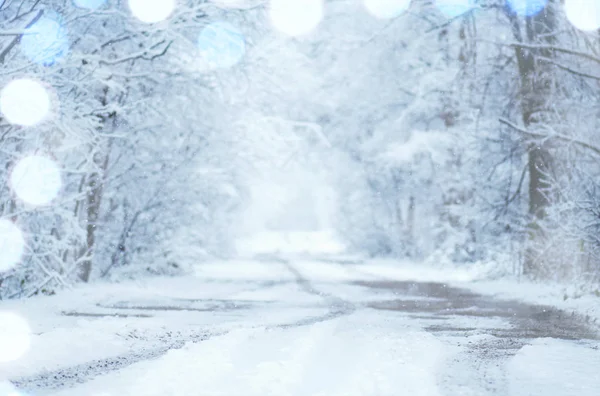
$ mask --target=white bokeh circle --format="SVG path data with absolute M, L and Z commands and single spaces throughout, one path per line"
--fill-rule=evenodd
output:
M 20 40 L 20 47 L 21 51 L 30 61 L 47 66 L 52 65 L 64 58 L 69 52 L 70 47 L 68 31 L 61 15 L 51 11 L 47 11 L 43 16 L 32 25 L 26 29 Z
M 564 7 L 567 18 L 573 26 L 583 31 L 588 31 L 592 32 L 600 29 L 600 1 L 596 0 L 565 0 Z
M 11 189 L 19 199 L 31 205 L 38 206 L 49 204 L 58 194 L 62 186 L 62 180 L 60 168 L 53 160 L 47 157 L 36 155 L 32 155 L 21 159 L 12 170 L 10 178 Z
M 228 68 L 237 64 L 244 56 L 246 48 L 244 36 L 238 28 L 226 22 L 215 22 L 206 26 L 199 35 L 198 42 L 198 47 L 203 60 L 211 69 L 218 68 Z
M 165 20 L 169 18 L 175 9 L 176 5 L 176 0 L 128 0 L 129 7 L 131 12 L 136 18 L 145 23 L 157 23 Z
M 24 355 L 29 349 L 31 342 L 31 330 L 26 320 L 16 313 L 7 311 L 0 311 L 0 363 L 6 363 L 16 361 Z
M 19 262 L 23 253 L 25 246 L 25 242 L 21 230 L 12 222 L 6 219 L 0 219 L 0 273 L 10 270 L 13 267 Z
M 308 34 L 316 28 L 322 20 L 324 15 L 324 9 L 323 0 L 271 0 L 269 7 L 269 14 L 272 26 L 277 30 L 289 36 L 300 36 Z
M 410 4 L 410 0 L 363 0 L 366 10 L 373 16 L 380 19 L 389 19 L 397 17 L 409 8 Z
M 49 93 L 43 85 L 35 80 L 27 78 L 19 78 L 8 83 L 0 92 L 0 111 L 9 123 L 24 126 L 33 126 L 41 122 L 48 117 L 51 107 L 51 102 Z

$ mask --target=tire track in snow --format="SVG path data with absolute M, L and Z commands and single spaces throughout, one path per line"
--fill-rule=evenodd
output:
M 212 337 L 224 334 L 224 333 L 205 333 L 171 341 L 160 346 L 147 349 L 143 349 L 133 352 L 109 358 L 95 360 L 77 365 L 41 373 L 36 375 L 11 379 L 11 382 L 20 390 L 27 392 L 37 392 L 41 390 L 56 390 L 73 387 L 73 386 L 84 383 L 102 375 L 117 371 L 136 363 L 143 361 L 156 359 L 166 354 L 169 350 L 176 349 L 180 349 L 189 342 L 199 342 L 207 340 Z M 171 336 L 167 332 L 164 336 Z
M 296 282 L 300 289 L 309 294 L 322 298 L 329 308 L 329 312 L 323 315 L 310 317 L 290 323 L 266 327 L 269 328 L 289 328 L 313 325 L 317 323 L 323 322 L 335 319 L 339 317 L 349 315 L 356 311 L 356 306 L 352 303 L 329 293 L 321 291 L 314 287 L 311 281 L 306 277 L 288 260 L 275 256 L 269 256 L 262 259 L 280 263 L 294 276 Z
M 97 377 L 122 369 L 139 362 L 156 359 L 166 354 L 169 350 L 180 349 L 190 342 L 195 343 L 204 341 L 216 336 L 225 335 L 228 331 L 194 334 L 173 339 L 171 331 L 154 335 L 157 339 L 156 343 L 163 344 L 146 348 L 142 348 L 129 353 L 111 357 L 93 360 L 84 363 L 27 376 L 9 379 L 18 389 L 29 393 L 50 390 L 58 390 L 72 387 L 89 381 Z M 61 315 L 79 317 L 93 317 L 142 318 L 152 318 L 153 315 L 131 313 L 125 314 L 119 314 L 112 312 L 85 312 L 65 311 Z M 254 286 L 244 291 L 254 291 L 276 286 L 280 282 L 265 282 L 258 286 Z
M 460 350 L 448 361 L 441 373 L 439 381 L 444 394 L 448 396 L 460 395 L 465 396 L 505 396 L 509 394 L 509 381 L 506 367 L 509 361 L 526 343 L 521 340 L 501 339 L 493 337 L 471 342 L 459 343 Z
M 26 392 L 53 391 L 72 387 L 89 381 L 97 377 L 121 370 L 136 363 L 160 358 L 172 349 L 180 349 L 190 342 L 196 343 L 204 341 L 216 336 L 225 335 L 228 331 L 223 331 L 219 333 L 204 333 L 172 340 L 164 341 L 165 338 L 170 338 L 170 332 L 157 336 L 162 345 L 117 356 L 95 360 L 72 366 L 45 372 L 30 376 L 11 379 L 12 383 L 19 389 Z M 261 260 L 281 263 L 294 277 L 294 281 L 305 293 L 321 297 L 329 307 L 329 312 L 324 315 L 307 317 L 294 322 L 268 326 L 265 328 L 290 328 L 308 326 L 350 314 L 356 310 L 354 305 L 342 299 L 315 289 L 311 282 L 298 271 L 290 262 L 277 257 L 266 257 Z M 70 312 L 64 312 L 65 316 L 103 316 L 106 314 Z M 259 290 L 275 286 L 282 282 L 269 282 L 248 290 Z M 126 318 L 133 315 L 119 315 Z M 121 307 L 103 307 L 107 308 L 123 308 Z M 160 310 L 158 306 L 153 308 Z M 113 313 L 108 316 L 116 315 Z

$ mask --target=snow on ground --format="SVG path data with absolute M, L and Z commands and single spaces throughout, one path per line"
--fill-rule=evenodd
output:
M 198 270 L 195 276 L 167 278 L 151 278 L 114 284 L 102 283 L 82 286 L 53 296 L 36 297 L 26 300 L 1 301 L 0 312 L 13 312 L 25 320 L 30 328 L 27 352 L 16 361 L 4 362 L 0 359 L 0 380 L 31 375 L 44 371 L 51 371 L 95 360 L 125 355 L 139 349 L 149 350 L 164 347 L 166 337 L 173 345 L 189 341 L 192 336 L 201 333 L 217 333 L 238 327 L 249 327 L 293 323 L 307 317 L 327 315 L 328 311 L 319 297 L 302 292 L 291 275 L 279 263 L 261 263 L 245 261 L 211 263 Z M 253 312 L 250 317 L 244 312 Z
M 117 373 L 101 377 L 84 385 L 55 394 L 55 396 L 72 396 L 100 394 L 113 395 L 136 395 L 153 396 L 202 394 L 208 396 L 254 395 L 261 396 L 271 395 L 284 396 L 288 395 L 307 396 L 398 395 L 399 393 L 416 396 L 437 396 L 442 394 L 436 383 L 436 373 L 439 366 L 444 364 L 445 354 L 444 345 L 430 334 L 413 329 L 407 320 L 372 312 L 365 311 L 315 325 L 288 329 L 258 329 L 233 331 L 226 335 L 170 352 L 158 360 L 135 364 Z
M 509 363 L 508 368 L 508 376 L 511 395 L 528 396 L 597 396 L 600 392 L 600 352 L 597 345 L 595 349 L 586 348 L 573 343 L 554 339 L 537 339 L 530 345 L 525 345 Z
M 114 318 L 109 317 L 96 319 L 92 323 L 89 319 L 62 315 L 62 311 L 75 311 L 91 302 L 96 294 L 102 296 L 114 287 L 93 287 L 79 288 L 50 297 L 36 297 L 31 299 L 18 301 L 3 301 L 0 309 L 5 312 L 12 312 L 25 319 L 31 330 L 28 341 L 30 345 L 21 358 L 15 361 L 0 363 L 0 380 L 8 377 L 32 374 L 41 370 L 85 362 L 95 357 L 115 356 L 127 351 L 127 343 L 116 334 L 124 328 L 123 323 Z M 86 346 L 98 343 L 104 346 L 101 350 L 94 350 Z
M 505 360 L 471 360 L 474 344 L 489 345 L 503 341 L 490 333 L 501 334 L 513 326 L 505 318 L 492 316 L 447 315 L 443 318 L 432 312 L 377 311 L 367 307 L 369 302 L 408 298 L 435 302 L 435 298 L 397 295 L 393 288 L 370 288 L 355 282 L 379 280 L 441 282 L 504 298 L 580 308 L 580 299 L 563 301 L 556 288 L 516 282 L 485 280 L 485 267 L 435 269 L 424 264 L 319 255 L 322 259 L 294 253 L 265 261 L 239 260 L 201 264 L 190 277 L 152 278 L 115 284 L 98 284 L 79 287 L 56 296 L 1 302 L 0 311 L 15 312 L 27 320 L 31 328 L 31 344 L 28 352 L 16 361 L 0 364 L 0 382 L 82 364 L 95 360 L 137 353 L 142 355 L 115 370 L 85 376 L 85 383 L 57 391 L 49 387 L 34 393 L 39 396 L 191 395 L 202 391 L 202 395 L 285 395 L 312 396 L 393 395 L 404 394 L 428 396 L 446 395 L 449 388 L 465 395 L 497 394 L 501 396 L 596 396 L 600 385 L 596 368 L 600 366 L 598 344 L 582 346 L 575 342 L 542 339 L 534 340 Z M 472 393 L 486 388 L 484 373 L 507 377 L 509 393 Z M 342 312 L 331 306 L 343 301 L 353 308 Z M 162 352 L 143 354 L 161 348 Z M 477 370 L 481 361 L 485 371 Z
M 128 348 L 127 341 L 118 335 L 124 328 L 123 324 L 113 319 L 106 319 L 92 323 L 88 321 L 81 321 L 72 325 L 54 320 L 48 320 L 44 323 L 41 317 L 34 320 L 29 319 L 29 324 L 33 323 L 34 332 L 30 335 L 29 346 L 23 356 L 14 361 L 0 363 L 0 380 L 27 375 L 32 375 L 41 371 L 83 363 L 101 357 L 117 356 L 126 352 Z M 99 350 L 97 345 L 104 346 Z M 39 326 L 42 321 L 44 326 Z

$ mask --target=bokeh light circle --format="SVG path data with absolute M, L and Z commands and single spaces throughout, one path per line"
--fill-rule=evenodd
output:
M 436 0 L 435 2 L 438 9 L 446 16 L 450 18 L 457 17 L 469 11 L 475 7 L 475 0 Z
M 175 9 L 176 4 L 176 0 L 128 0 L 130 10 L 136 18 L 145 23 L 157 23 L 168 19 Z
M 270 0 L 269 13 L 272 26 L 279 31 L 290 36 L 300 36 L 308 34 L 316 28 L 324 17 L 324 9 L 323 0 Z
M 367 11 L 373 16 L 380 19 L 389 19 L 397 17 L 409 8 L 411 0 L 364 0 L 364 5 Z
M 44 86 L 40 83 L 34 80 L 27 78 L 21 78 L 9 82 L 0 92 L 0 112 L 6 118 L 9 123 L 24 126 L 32 126 L 37 124 L 44 120 L 49 114 L 51 106 L 50 96 Z
M 600 29 L 600 1 L 596 0 L 565 0 L 564 6 L 566 15 L 571 24 L 582 31 L 595 31 Z
M 30 27 L 25 30 L 20 42 L 20 47 L 21 51 L 30 61 L 50 66 L 68 54 L 69 48 L 69 43 L 67 30 L 62 22 L 62 18 L 57 13 L 49 13 L 43 16 Z
M 547 6 L 548 0 L 507 0 L 506 3 L 509 8 L 517 15 L 525 17 L 537 15 L 539 13 Z
M 31 341 L 31 330 L 26 320 L 19 315 L 15 313 L 7 311 L 0 311 L 0 363 L 14 362 L 23 356 L 29 349 Z
M 234 26 L 226 22 L 215 22 L 205 27 L 200 34 L 198 41 L 198 45 L 202 58 L 209 68 L 228 68 L 233 66 L 239 62 L 245 54 L 245 41 L 242 32 Z
M 10 183 L 13 191 L 19 199 L 29 204 L 36 206 L 46 205 L 52 201 L 58 194 L 62 186 L 61 172 L 59 167 L 52 159 L 42 156 L 35 155 L 26 157 L 20 160 L 11 172 Z
M 106 2 L 106 0 L 73 0 L 73 1 L 75 5 L 76 6 L 80 8 L 84 8 L 92 10 L 96 10 L 103 6 Z
M 6 219 L 0 219 L 0 273 L 7 271 L 16 265 L 20 260 L 24 251 L 25 243 L 21 230 L 13 223 Z

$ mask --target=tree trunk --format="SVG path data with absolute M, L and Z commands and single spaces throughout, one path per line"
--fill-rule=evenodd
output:
M 415 240 L 414 242 L 415 212 L 415 200 L 414 196 L 410 196 L 409 201 L 407 217 L 407 238 L 411 247 L 414 246 Z
M 86 214 L 86 247 L 85 252 L 87 256 L 86 260 L 81 263 L 80 279 L 83 281 L 88 283 L 92 268 L 92 262 L 93 250 L 95 242 L 95 234 L 102 196 L 102 185 L 101 178 L 98 172 L 94 172 L 88 176 L 87 181 L 88 194 L 86 200 L 87 207 Z
M 516 46 L 515 50 L 520 76 L 520 83 L 521 109 L 523 122 L 526 128 L 535 131 L 538 125 L 550 122 L 550 108 L 549 104 L 553 89 L 553 79 L 552 66 L 547 62 L 539 61 L 538 57 L 553 58 L 552 50 L 525 48 Z M 544 238 L 540 225 L 546 216 L 547 210 L 551 202 L 548 195 L 550 184 L 548 176 L 551 172 L 553 165 L 553 159 L 548 142 L 529 142 L 527 146 L 528 152 L 529 187 L 529 210 L 530 220 L 528 236 L 525 253 L 524 274 L 535 275 L 541 274 L 542 262 L 535 256 L 536 246 L 540 244 Z M 555 1 L 550 1 L 545 9 L 537 15 L 526 18 L 525 25 L 526 40 L 523 37 L 518 20 L 512 15 L 513 32 L 518 42 L 527 42 L 531 44 L 539 44 L 552 45 L 554 41 L 552 34 L 555 28 L 555 17 L 554 13 Z
M 79 270 L 79 277 L 84 283 L 89 281 L 92 270 L 93 255 L 96 243 L 96 234 L 103 195 L 112 142 L 110 139 L 102 149 L 98 149 L 93 155 L 93 161 L 94 171 L 88 175 L 85 182 L 87 191 L 85 217 L 86 215 L 86 243 L 84 251 L 85 259 L 80 265 Z M 101 117 L 102 123 L 101 129 L 105 132 L 107 126 L 114 130 L 116 127 L 116 113 L 113 112 Z M 108 87 L 103 90 L 104 97 L 101 100 L 102 105 L 106 107 L 108 100 Z
M 98 170 L 87 176 L 87 183 L 88 193 L 86 199 L 86 250 L 87 258 L 81 263 L 79 277 L 83 281 L 88 283 L 92 269 L 92 260 L 96 239 L 96 233 L 103 195 L 106 171 L 108 164 L 110 149 L 110 144 L 109 149 L 99 161 L 95 158 L 94 163 L 98 166 Z

